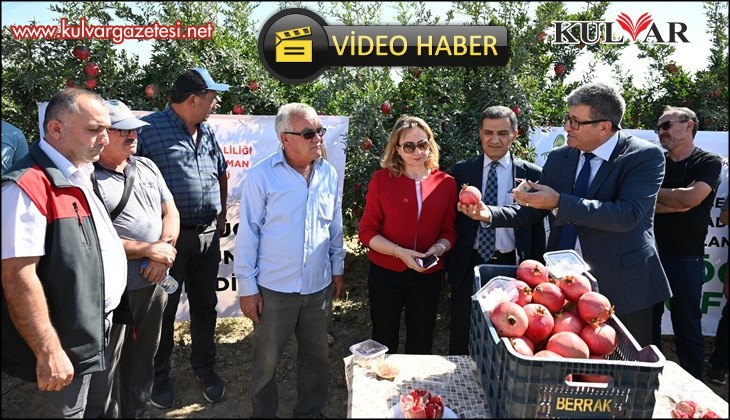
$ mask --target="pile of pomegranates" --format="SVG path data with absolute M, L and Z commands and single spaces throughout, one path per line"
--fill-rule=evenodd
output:
M 606 322 L 614 312 L 614 308 L 605 296 L 591 290 L 590 280 L 581 273 L 567 274 L 558 279 L 551 278 L 545 265 L 535 260 L 525 260 L 518 265 L 516 272 L 516 279 L 511 280 L 519 293 L 516 302 L 507 301 L 497 304 L 488 316 L 499 337 L 507 337 L 516 352 L 525 356 L 564 358 L 592 358 L 601 359 L 613 353 L 618 345 L 618 335 L 616 330 Z

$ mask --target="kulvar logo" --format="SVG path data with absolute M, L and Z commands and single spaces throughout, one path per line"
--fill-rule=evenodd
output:
M 612 44 L 623 44 L 628 40 L 616 29 L 615 22 L 628 33 L 633 42 L 664 44 L 688 43 L 689 41 L 685 35 L 687 28 L 686 24 L 682 22 L 667 22 L 663 25 L 654 21 L 649 12 L 643 14 L 635 21 L 625 13 L 620 13 L 615 21 L 552 21 L 555 34 L 552 44 L 579 44 L 592 45 L 597 43 Z M 644 32 L 643 39 L 638 37 Z

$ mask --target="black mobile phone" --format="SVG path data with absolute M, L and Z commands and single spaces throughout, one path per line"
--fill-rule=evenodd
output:
M 436 264 L 439 259 L 437 256 L 432 254 L 424 258 L 421 258 L 421 265 L 425 268 L 430 268 Z

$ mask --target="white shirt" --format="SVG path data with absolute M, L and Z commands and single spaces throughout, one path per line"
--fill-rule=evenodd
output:
M 513 176 L 513 160 L 509 151 L 507 154 L 498 160 L 499 164 L 496 169 L 498 182 L 497 193 L 497 201 L 496 206 L 506 206 L 514 203 L 514 198 L 511 190 L 515 187 Z M 501 253 L 509 253 L 515 250 L 515 241 L 514 228 L 495 228 L 495 250 Z M 489 171 L 492 160 L 484 153 L 484 163 L 481 189 L 482 193 L 485 191 Z M 478 248 L 478 234 L 473 245 L 474 250 Z M 488 228 L 489 224 L 481 222 L 481 227 Z
M 127 271 L 126 256 L 123 245 L 114 228 L 105 207 L 93 192 L 89 176 L 94 170 L 93 164 L 89 163 L 76 167 L 59 152 L 42 138 L 39 145 L 69 182 L 80 188 L 89 202 L 93 221 L 96 228 L 101 250 L 104 274 L 105 312 L 109 312 L 117 307 L 126 286 Z M 45 255 L 44 239 L 46 234 L 47 220 L 23 190 L 15 182 L 5 182 L 2 186 L 2 259 L 21 257 L 33 257 Z
M 590 167 L 589 184 L 588 182 L 589 189 L 594 178 L 603 162 L 609 160 L 611 155 L 617 144 L 618 140 L 618 130 L 611 138 L 600 146 L 592 151 L 595 156 L 589 161 Z M 576 180 L 583 167 L 585 159 L 583 158 L 584 152 L 581 152 L 575 177 Z M 580 245 L 580 241 L 577 237 L 575 248 L 576 252 L 582 257 L 582 250 Z

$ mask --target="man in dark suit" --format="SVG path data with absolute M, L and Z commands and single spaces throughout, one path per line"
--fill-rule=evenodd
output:
M 459 212 L 456 220 L 457 240 L 450 257 L 448 280 L 451 286 L 451 320 L 449 353 L 453 355 L 468 355 L 469 329 L 471 309 L 471 296 L 473 292 L 474 267 L 485 263 L 494 264 L 515 265 L 526 259 L 542 260 L 545 247 L 545 230 L 542 220 L 524 228 L 502 228 L 493 230 L 493 244 L 486 250 L 478 251 L 480 235 L 491 229 Z M 522 179 L 537 181 L 541 171 L 540 167 L 512 156 L 509 150 L 517 135 L 517 118 L 512 110 L 503 106 L 491 106 L 484 110 L 481 117 L 479 132 L 483 154 L 456 164 L 452 172 L 459 186 L 464 184 L 473 185 L 480 189 L 485 197 L 489 195 L 487 188 L 492 185 L 496 187 L 496 205 L 504 205 L 513 203 L 511 191 Z M 494 172 L 495 184 L 490 174 L 491 162 L 496 162 Z
M 529 183 L 534 192 L 514 191 L 515 201 L 523 205 L 502 206 L 457 206 L 458 210 L 475 219 L 490 223 L 492 227 L 519 226 L 531 225 L 552 211 L 554 215 L 547 250 L 576 249 L 587 263 L 598 282 L 600 292 L 606 296 L 615 307 L 615 312 L 640 345 L 645 346 L 652 343 L 652 306 L 672 296 L 669 285 L 658 255 L 653 230 L 654 214 L 658 192 L 664 175 L 665 162 L 661 148 L 645 140 L 621 133 L 620 124 L 625 108 L 625 102 L 616 89 L 602 83 L 590 83 L 577 88 L 567 98 L 569 108 L 564 127 L 567 133 L 567 145 L 551 151 L 543 168 L 539 183 Z M 578 187 L 582 177 L 586 183 L 580 192 Z M 585 161 L 589 165 L 584 172 Z

